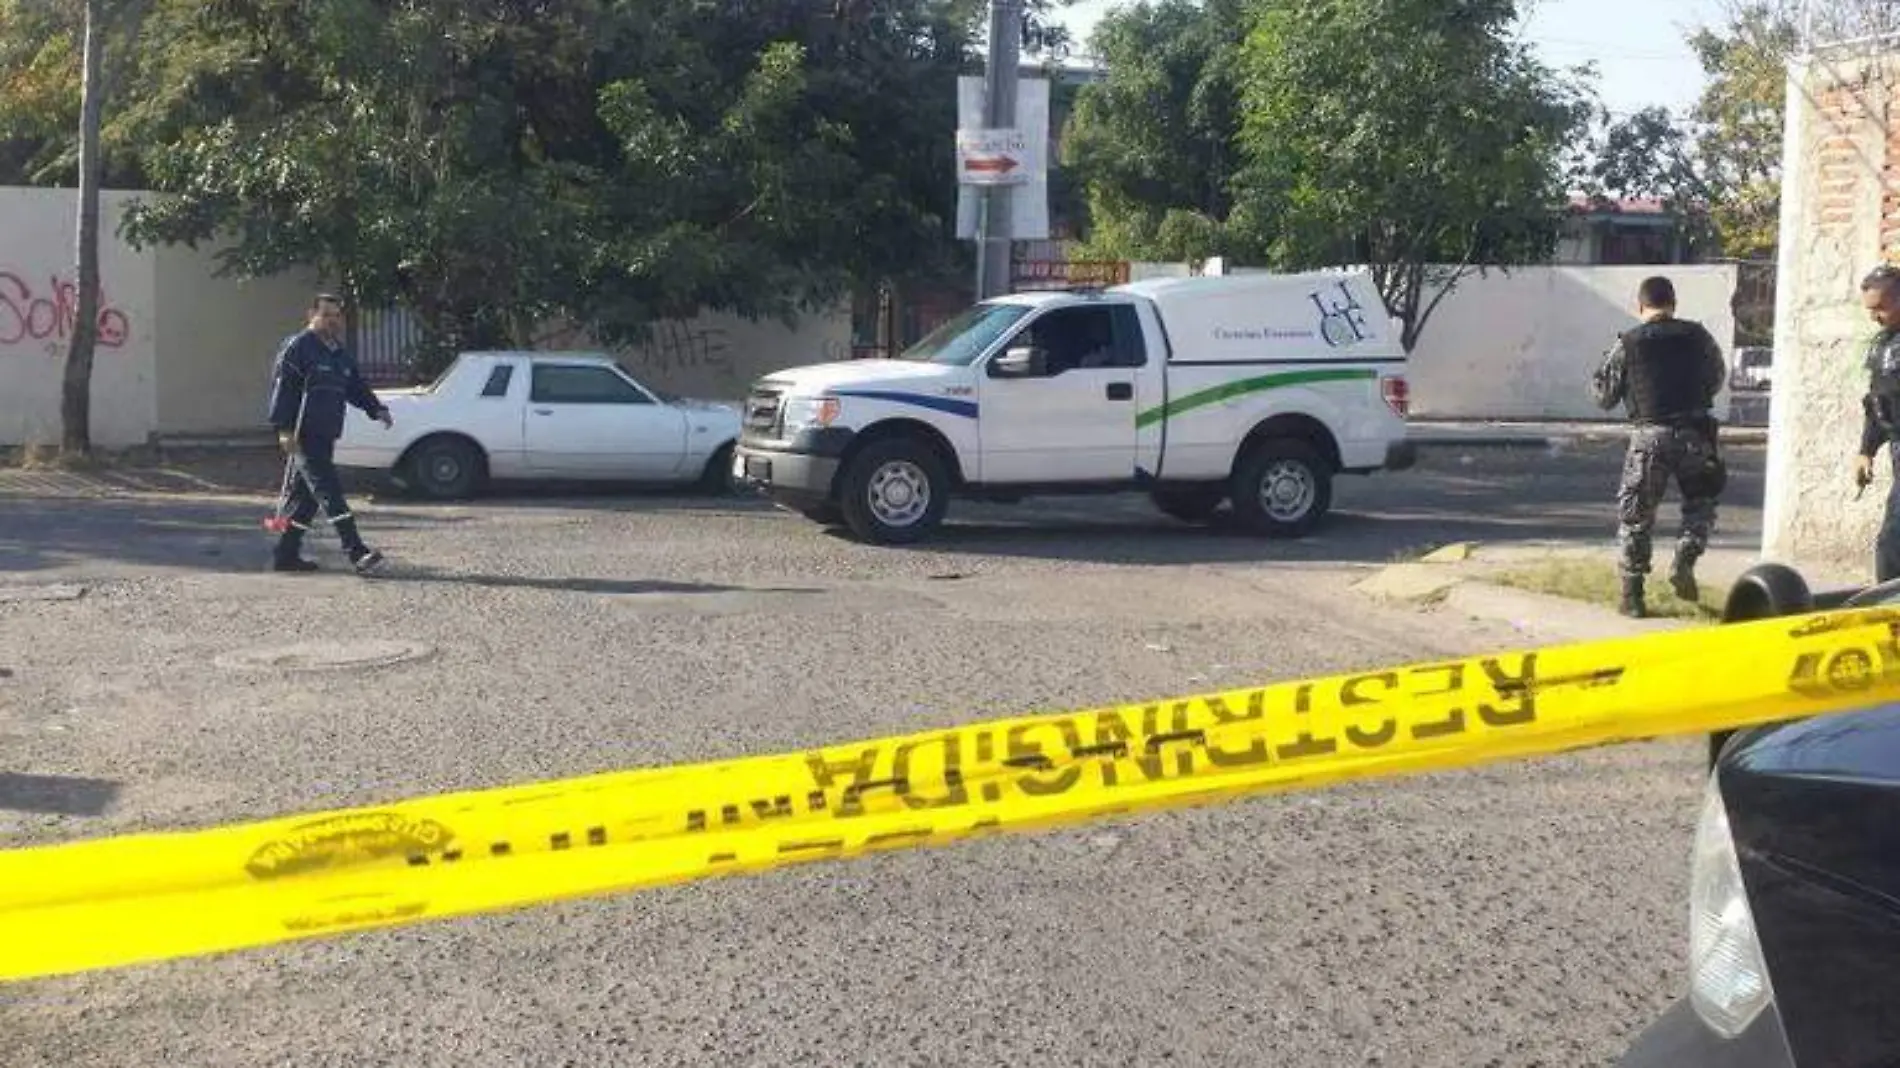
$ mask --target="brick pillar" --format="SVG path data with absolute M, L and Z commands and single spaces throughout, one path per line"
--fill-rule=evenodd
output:
M 1762 551 L 1765 557 L 1872 581 L 1871 549 L 1889 479 L 1885 474 L 1860 502 L 1854 502 L 1850 463 L 1858 443 L 1861 395 L 1866 381 L 1860 362 L 1873 328 L 1860 304 L 1859 279 L 1884 256 L 1900 259 L 1900 135 L 1889 118 L 1900 113 L 1900 52 L 1889 56 L 1824 58 L 1791 66 L 1784 150 L 1772 408 Z

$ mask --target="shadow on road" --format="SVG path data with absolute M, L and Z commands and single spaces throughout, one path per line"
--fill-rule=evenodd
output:
M 378 582 L 405 582 L 458 585 L 495 589 L 520 589 L 612 595 L 756 593 L 789 594 L 818 594 L 826 591 L 812 588 L 762 587 L 731 586 L 711 583 L 680 582 L 652 579 L 629 579 L 563 578 L 467 573 L 397 565 L 374 578 Z
M 261 527 L 270 503 L 248 503 L 182 498 L 63 498 L 0 496 L 0 574 L 31 572 L 93 561 L 233 573 L 258 571 L 268 559 L 273 536 Z M 431 529 L 470 521 L 470 517 L 413 515 L 375 517 L 375 531 Z M 321 522 L 310 537 L 317 541 L 336 536 Z
M 987 515 L 948 523 L 914 551 L 1111 564 L 1125 566 L 1231 563 L 1385 563 L 1399 556 L 1456 541 L 1507 542 L 1607 539 L 1612 533 L 1601 514 L 1570 513 L 1494 514 L 1484 519 L 1453 511 L 1409 511 L 1398 513 L 1341 510 L 1333 513 L 1314 533 L 1296 540 L 1263 538 L 1240 530 L 1225 511 L 1204 527 L 1188 526 L 1165 517 L 1093 520 L 1025 515 L 1020 521 L 999 523 Z M 834 529 L 830 535 L 842 539 L 850 536 Z
M 397 488 L 384 481 L 367 481 L 347 492 L 379 504 L 402 508 L 467 507 L 501 510 L 530 510 L 551 508 L 598 511 L 646 511 L 660 509 L 675 511 L 771 511 L 770 504 L 754 494 L 737 491 L 709 492 L 689 486 L 601 481 L 551 481 L 494 483 L 478 496 L 464 500 L 438 502 Z
M 121 784 L 109 780 L 75 777 L 0 773 L 0 810 L 34 814 L 92 817 L 102 816 L 121 792 Z

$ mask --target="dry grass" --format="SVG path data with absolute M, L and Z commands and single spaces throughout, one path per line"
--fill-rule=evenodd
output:
M 1498 584 L 1616 609 L 1621 598 L 1621 580 L 1612 562 L 1597 560 L 1555 560 L 1502 571 L 1487 577 Z M 1645 586 L 1645 599 L 1649 616 L 1706 621 L 1720 619 L 1722 605 L 1709 601 L 1715 593 L 1705 579 L 1701 585 L 1699 602 L 1686 602 L 1676 597 L 1668 585 L 1666 561 L 1663 568 L 1653 572 Z

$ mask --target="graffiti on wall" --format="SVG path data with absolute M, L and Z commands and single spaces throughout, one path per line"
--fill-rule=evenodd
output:
M 63 354 L 64 345 L 72 336 L 78 320 L 78 287 L 76 281 L 51 274 L 43 283 L 12 270 L 0 270 L 0 349 L 27 346 L 44 347 L 49 354 Z M 130 339 L 132 326 L 129 316 L 111 303 L 108 295 L 102 292 L 97 324 L 98 332 L 97 346 L 102 349 L 122 349 Z
M 632 348 L 628 355 L 639 366 L 661 375 L 679 371 L 706 369 L 718 373 L 727 373 L 733 370 L 733 356 L 725 330 L 717 327 L 706 327 L 676 320 L 669 320 L 654 324 L 645 342 Z
M 677 372 L 706 370 L 716 373 L 730 373 L 734 368 L 734 355 L 724 329 L 676 320 L 667 320 L 652 324 L 646 341 L 615 350 L 629 370 L 662 376 Z M 573 327 L 560 327 L 545 332 L 535 338 L 535 347 L 545 350 L 585 349 L 593 346 L 584 332 Z

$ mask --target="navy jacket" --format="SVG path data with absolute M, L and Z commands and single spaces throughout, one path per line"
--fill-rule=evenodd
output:
M 279 432 L 296 429 L 302 407 L 302 438 L 335 441 L 342 433 L 347 405 L 354 405 L 373 418 L 385 408 L 366 383 L 352 354 L 341 345 L 333 349 L 308 328 L 291 337 L 280 350 L 273 374 L 269 421 Z

